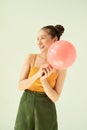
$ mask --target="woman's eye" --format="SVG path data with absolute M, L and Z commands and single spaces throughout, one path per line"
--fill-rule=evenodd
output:
M 45 39 L 45 37 L 40 38 L 43 39 Z
M 37 38 L 37 40 L 41 40 L 46 38 L 44 37 L 40 38 L 41 39 Z

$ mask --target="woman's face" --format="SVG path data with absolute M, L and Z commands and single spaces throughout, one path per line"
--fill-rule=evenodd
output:
M 38 34 L 37 41 L 37 43 L 42 53 L 43 52 L 47 52 L 48 48 L 56 41 L 57 41 L 57 37 L 53 38 L 52 39 L 51 35 L 48 34 L 46 30 L 42 29 L 41 29 Z

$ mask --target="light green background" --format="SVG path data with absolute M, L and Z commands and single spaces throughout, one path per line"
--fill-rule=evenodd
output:
M 67 77 L 65 81 L 64 87 L 60 99 L 56 103 L 58 118 L 59 126 L 59 130 L 87 130 L 87 56 L 87 4 L 87 0 L 0 0 L 0 130 L 13 130 L 15 120 L 20 99 L 22 92 L 18 89 L 17 84 L 22 66 L 25 56 L 29 53 L 35 53 L 39 52 L 39 48 L 37 46 L 36 42 L 37 38 L 37 34 L 40 28 L 46 25 L 52 24 L 54 25 L 58 24 L 62 24 L 65 28 L 65 33 L 61 38 L 72 42 L 75 46 L 77 50 L 77 58 L 75 62 L 68 70 Z

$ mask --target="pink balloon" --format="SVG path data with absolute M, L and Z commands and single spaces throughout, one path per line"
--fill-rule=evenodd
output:
M 76 50 L 74 46 L 69 42 L 64 40 L 60 40 L 58 41 L 57 41 L 51 45 L 49 49 L 48 50 L 47 57 L 48 63 L 52 66 L 57 69 L 65 69 L 72 65 L 74 62 L 76 58 Z

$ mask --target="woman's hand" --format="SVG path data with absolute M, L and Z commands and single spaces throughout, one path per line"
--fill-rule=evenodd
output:
M 54 70 L 52 66 L 48 64 L 45 64 L 41 66 L 38 72 L 38 74 L 40 78 L 40 80 L 43 80 L 50 76 L 53 71 L 54 73 Z

